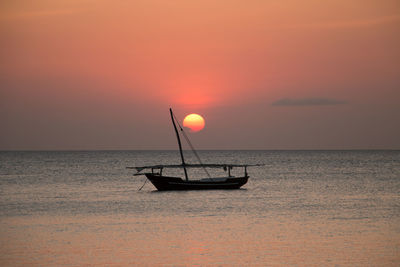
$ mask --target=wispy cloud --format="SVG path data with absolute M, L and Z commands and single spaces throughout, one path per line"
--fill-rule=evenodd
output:
M 24 11 L 6 14 L 1 14 L 0 16 L 0 20 L 18 20 L 31 19 L 43 17 L 53 17 L 67 15 L 71 15 L 76 14 L 82 12 L 82 10 L 76 9 L 59 9 L 55 10 L 48 10 L 28 11 Z
M 271 104 L 273 106 L 323 106 L 338 105 L 345 104 L 348 102 L 340 100 L 329 98 L 308 98 L 296 99 L 288 98 L 284 98 L 276 101 Z
M 400 21 L 400 15 L 394 15 L 390 16 L 386 16 L 374 18 L 367 19 L 349 20 L 334 21 L 310 23 L 306 24 L 300 24 L 290 25 L 289 28 L 322 29 L 331 29 L 350 28 L 354 28 L 367 27 L 384 24 L 398 22 Z

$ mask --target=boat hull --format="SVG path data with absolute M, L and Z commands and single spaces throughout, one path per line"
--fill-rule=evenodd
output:
M 145 173 L 146 176 L 150 181 L 159 191 L 176 190 L 202 190 L 225 189 L 238 189 L 242 186 L 247 183 L 249 176 L 242 177 L 238 177 L 228 178 L 225 180 L 220 180 L 216 179 L 213 181 L 212 179 L 202 180 L 192 180 L 186 181 L 181 178 L 177 177 L 171 177 L 165 176 L 155 175 L 151 173 Z

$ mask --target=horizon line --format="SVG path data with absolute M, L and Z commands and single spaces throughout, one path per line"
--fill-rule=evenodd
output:
M 339 149 L 195 149 L 198 151 L 400 151 L 400 148 L 357 148 L 355 149 L 341 148 Z M 129 151 L 179 151 L 179 149 L 29 149 L 1 150 L 0 148 L 0 152 L 98 152 Z M 183 151 L 192 151 L 189 149 L 183 149 Z

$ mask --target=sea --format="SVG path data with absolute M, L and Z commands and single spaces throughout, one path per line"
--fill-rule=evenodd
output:
M 198 151 L 203 163 L 266 164 L 259 167 L 248 167 L 249 182 L 238 190 L 176 191 L 160 192 L 143 176 L 133 176 L 134 171 L 125 167 L 180 163 L 179 151 L 0 151 L 0 266 L 400 266 L 400 151 L 353 151 Z M 202 169 L 188 171 L 194 180 L 205 175 Z M 185 150 L 187 162 L 196 163 L 194 156 Z M 233 169 L 232 174 L 241 176 L 243 169 Z

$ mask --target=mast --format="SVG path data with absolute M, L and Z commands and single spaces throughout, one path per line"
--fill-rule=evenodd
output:
M 178 131 L 176 127 L 176 125 L 174 119 L 173 113 L 171 108 L 170 107 L 170 112 L 171 118 L 176 134 L 179 147 L 180 154 L 182 162 L 182 165 L 183 167 L 186 180 L 187 181 L 188 181 L 188 177 L 183 154 L 182 149 L 182 147 Z

